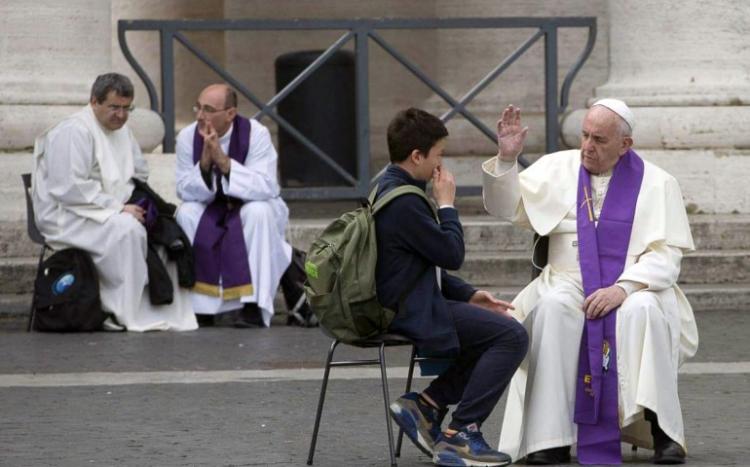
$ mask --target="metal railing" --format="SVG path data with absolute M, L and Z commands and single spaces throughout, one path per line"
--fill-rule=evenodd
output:
M 145 84 L 149 97 L 151 109 L 162 116 L 166 128 L 163 146 L 164 152 L 174 152 L 175 136 L 174 41 L 176 40 L 260 110 L 252 118 L 269 117 L 345 180 L 349 186 L 331 187 L 285 188 L 282 193 L 286 199 L 353 199 L 367 196 L 370 181 L 369 110 L 369 41 L 372 40 L 447 103 L 451 108 L 440 118 L 445 122 L 460 114 L 490 140 L 496 141 L 496 133 L 466 109 L 467 105 L 537 41 L 544 38 L 545 110 L 546 152 L 557 151 L 560 116 L 567 106 L 572 81 L 591 53 L 596 37 L 596 17 L 499 17 L 492 18 L 311 20 L 118 20 L 118 40 L 124 56 Z M 345 32 L 293 80 L 265 103 L 184 35 L 186 31 L 271 31 L 340 30 Z M 356 132 L 357 174 L 352 175 L 294 127 L 275 110 L 276 105 L 350 41 L 354 41 L 355 62 Z M 530 37 L 459 99 L 452 97 L 422 70 L 386 41 L 378 31 L 388 30 L 463 29 L 509 29 L 525 28 L 537 30 Z M 160 39 L 161 71 L 161 104 L 153 82 L 128 49 L 126 31 L 158 31 Z M 587 44 L 568 71 L 560 87 L 558 81 L 558 32 L 559 28 L 588 28 Z M 477 195 L 481 187 L 459 187 L 459 195 Z

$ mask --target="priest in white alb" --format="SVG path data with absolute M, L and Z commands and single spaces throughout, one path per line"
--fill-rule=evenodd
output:
M 201 91 L 194 108 L 197 120 L 182 130 L 177 137 L 177 158 L 176 179 L 178 196 L 183 202 L 177 213 L 177 220 L 193 243 L 196 268 L 196 284 L 192 294 L 194 308 L 202 323 L 210 324 L 214 315 L 230 311 L 236 312 L 234 325 L 238 327 L 269 326 L 274 312 L 273 300 L 281 278 L 291 261 L 293 248 L 284 239 L 288 216 L 288 208 L 280 196 L 280 188 L 277 179 L 277 156 L 268 130 L 256 120 L 245 118 L 237 113 L 237 93 L 225 84 L 213 84 Z
M 98 76 L 93 85 L 89 105 L 42 134 L 35 142 L 32 193 L 36 222 L 47 243 L 54 249 L 79 248 L 90 254 L 97 270 L 102 308 L 109 316 L 103 326 L 108 330 L 148 331 L 155 330 L 192 330 L 197 328 L 188 291 L 178 286 L 176 267 L 172 262 L 165 263 L 173 291 L 171 303 L 152 306 L 148 294 L 146 213 L 142 207 L 130 201 L 134 188 L 133 178 L 146 182 L 149 169 L 133 134 L 126 124 L 132 105 L 134 93 L 132 84 L 127 77 L 115 72 Z M 161 250 L 162 262 L 166 259 L 166 252 Z
M 602 99 L 590 108 L 583 121 L 580 150 L 562 151 L 544 156 L 519 174 L 517 157 L 522 151 L 527 129 L 521 126 L 520 110 L 509 105 L 498 123 L 499 154 L 483 164 L 483 194 L 486 211 L 549 239 L 548 261 L 539 274 L 514 300 L 514 316 L 525 324 L 530 340 L 529 353 L 512 379 L 498 448 L 532 465 L 568 463 L 573 444 L 580 464 L 621 464 L 621 440 L 654 450 L 654 464 L 684 463 L 686 451 L 683 419 L 678 394 L 678 367 L 697 351 L 698 333 L 691 306 L 677 285 L 683 253 L 695 249 L 678 181 L 663 170 L 640 158 L 633 149 L 634 113 L 619 99 Z

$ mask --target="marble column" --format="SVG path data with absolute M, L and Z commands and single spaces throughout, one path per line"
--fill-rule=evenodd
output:
M 750 212 L 750 195 L 743 186 L 750 172 L 750 115 L 750 50 L 747 46 L 750 18 L 750 8 L 743 0 L 728 0 L 724 2 L 636 0 L 629 1 L 609 0 L 609 21 L 610 69 L 608 81 L 595 89 L 593 100 L 605 97 L 618 97 L 630 105 L 637 120 L 634 136 L 636 148 L 646 157 L 672 173 L 680 180 L 689 208 L 697 212 Z M 577 110 L 566 117 L 562 125 L 565 142 L 573 147 L 578 146 L 581 123 L 586 110 Z
M 0 150 L 16 150 L 31 147 L 36 136 L 47 128 L 85 105 L 89 99 L 91 85 L 97 75 L 111 70 L 111 51 L 109 38 L 112 34 L 110 1 L 92 0 L 72 0 L 64 2 L 49 0 L 30 2 L 19 0 L 4 0 L 0 5 L 0 100 Z M 138 111 L 131 116 L 132 126 L 144 148 L 149 150 L 161 141 L 161 118 L 148 111 Z

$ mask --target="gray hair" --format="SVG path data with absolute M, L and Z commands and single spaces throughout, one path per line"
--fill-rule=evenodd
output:
M 622 118 L 618 116 L 618 125 L 621 137 L 631 137 L 632 135 L 632 129 L 628 123 Z
M 91 90 L 91 99 L 95 99 L 97 103 L 101 103 L 105 101 L 109 93 L 113 91 L 120 97 L 131 98 L 134 96 L 134 89 L 132 83 L 128 77 L 124 75 L 116 73 L 108 73 L 97 76 Z
M 227 85 L 226 87 L 225 108 L 237 107 L 238 103 L 238 97 L 236 91 Z

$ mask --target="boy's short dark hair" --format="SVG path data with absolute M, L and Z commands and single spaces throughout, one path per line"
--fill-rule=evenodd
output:
M 414 108 L 408 108 L 397 113 L 389 125 L 387 131 L 387 140 L 391 163 L 403 162 L 415 149 L 427 155 L 429 151 L 439 140 L 448 136 L 448 131 L 441 120 L 428 112 Z
M 91 99 L 94 99 L 100 104 L 105 101 L 110 92 L 114 91 L 117 96 L 131 99 L 134 95 L 134 89 L 132 83 L 128 77 L 118 73 L 107 73 L 98 76 L 92 86 L 91 95 Z

